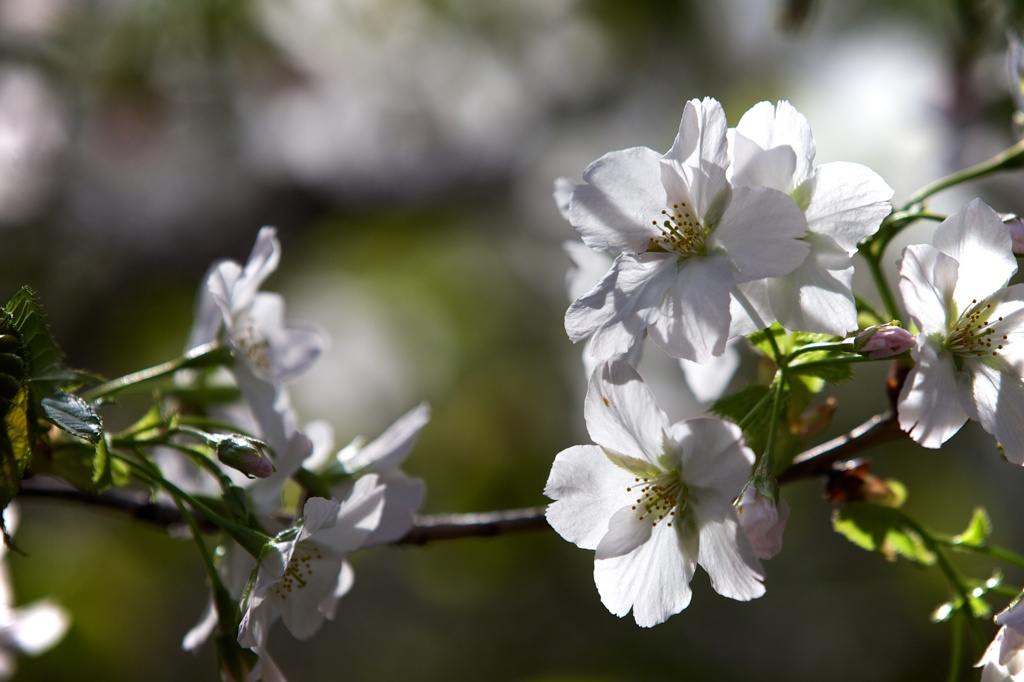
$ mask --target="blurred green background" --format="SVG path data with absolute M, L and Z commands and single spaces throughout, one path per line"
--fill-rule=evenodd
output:
M 175 357 L 185 344 L 198 282 L 216 257 L 246 258 L 260 224 L 278 225 L 284 257 L 268 288 L 286 293 L 289 318 L 319 325 L 334 338 L 329 354 L 291 389 L 302 420 L 328 419 L 342 445 L 358 434 L 372 437 L 422 399 L 434 410 L 406 469 L 428 481 L 426 512 L 465 512 L 537 505 L 554 454 L 587 438 L 582 419 L 584 380 L 578 353 L 562 332 L 567 262 L 560 243 L 576 236 L 551 201 L 552 180 L 563 175 L 578 179 L 585 165 L 607 151 L 638 145 L 668 149 L 686 99 L 712 96 L 723 102 L 732 124 L 756 101 L 788 99 L 811 120 L 821 162 L 843 160 L 869 164 L 894 187 L 898 204 L 916 188 L 1014 143 L 1004 35 L 1013 9 L 1001 2 L 731 0 L 717 3 L 609 0 L 86 0 L 0 0 L 0 292 L 8 296 L 25 283 L 37 289 L 71 364 L 114 376 Z M 833 534 L 821 483 L 808 480 L 783 489 L 793 509 L 783 553 L 768 563 L 767 596 L 746 605 L 718 597 L 699 571 L 690 608 L 648 631 L 606 613 L 592 584 L 592 556 L 549 532 L 368 551 L 354 557 L 357 584 L 315 639 L 298 643 L 278 624 L 269 647 L 289 679 L 611 682 L 656 677 L 686 680 L 935 680 L 945 676 L 950 629 L 927 618 L 949 595 L 937 571 L 884 562 Z M 191 544 L 110 513 L 27 499 L 18 540 L 29 556 L 10 559 L 19 604 L 48 594 L 71 610 L 75 622 L 65 640 L 42 658 L 21 660 L 17 680 L 215 680 L 213 648 L 192 657 L 179 644 L 207 602 L 203 570 Z M 978 503 L 993 514 L 996 542 L 1024 550 L 1019 508 L 1024 472 L 1001 461 L 989 436 L 969 427 L 940 452 L 895 445 L 872 452 L 875 473 L 902 479 L 910 489 L 907 511 L 938 530 L 959 532 Z M 884 366 L 858 369 L 858 382 L 836 389 L 840 410 L 825 437 L 843 432 L 884 407 Z M 1022 176 L 1015 174 L 940 197 L 935 208 L 949 210 L 978 193 L 1003 212 L 1024 212 Z M 673 419 L 699 413 L 673 364 L 651 360 L 642 369 Z M 964 570 L 985 578 L 988 565 L 962 561 Z

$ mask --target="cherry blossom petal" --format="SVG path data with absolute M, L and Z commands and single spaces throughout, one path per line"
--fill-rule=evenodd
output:
M 753 188 L 742 187 L 736 189 L 721 222 L 709 235 L 708 252 L 723 249 L 738 272 L 736 282 L 743 282 L 788 274 L 803 262 L 810 250 L 809 245 L 801 239 L 807 234 L 807 223 L 803 212 L 790 197 L 776 190 L 761 187 Z
M 652 627 L 688 607 L 692 594 L 689 585 L 695 571 L 697 551 L 695 534 L 683 534 L 660 524 L 652 533 L 650 539 L 631 553 L 613 558 L 595 561 L 594 577 L 602 603 L 616 616 L 622 617 L 632 609 L 635 622 L 642 627 Z
M 722 105 L 711 97 L 703 100 L 691 100 L 685 105 L 678 132 L 671 148 L 664 156 L 665 163 L 684 179 L 697 214 L 707 227 L 717 223 L 728 197 L 729 187 L 726 177 L 726 170 L 728 166 L 727 123 Z
M 982 300 L 1005 285 L 1017 269 L 1016 259 L 1012 252 L 1012 240 L 1007 229 L 993 209 L 979 199 L 975 199 L 942 222 L 936 230 L 933 240 L 935 248 L 956 260 L 960 268 L 953 299 L 959 308 L 956 312 L 961 313 L 971 305 L 972 300 Z
M 628 501 L 624 490 L 632 484 L 634 475 L 611 462 L 600 447 L 591 445 L 578 445 L 564 450 L 556 456 L 544 490 L 545 496 L 556 501 L 547 507 L 546 518 L 554 530 L 565 539 L 584 549 L 595 549 L 608 530 L 608 519 Z
M 591 379 L 584 410 L 588 430 L 593 441 L 603 447 L 616 453 L 654 464 L 664 449 L 664 431 L 668 426 L 668 418 L 658 405 L 650 390 L 633 367 L 622 361 L 614 361 L 605 364 L 595 371 Z
M 964 362 L 971 377 L 970 388 L 974 398 L 978 420 L 986 431 L 994 436 L 1003 447 L 1007 459 L 1018 465 L 1024 464 L 1024 383 L 1020 379 L 1020 370 L 1010 372 L 1004 367 L 997 366 L 997 360 L 990 360 L 966 358 Z
M 730 501 L 720 495 L 702 496 L 696 493 L 687 512 L 693 514 L 699 531 L 699 548 L 697 562 L 709 575 L 712 586 L 719 595 L 738 600 L 747 601 L 761 596 L 766 592 L 763 584 L 764 572 L 759 560 L 755 555 L 748 539 L 740 527 L 734 508 Z
M 680 263 L 671 285 L 660 301 L 660 311 L 648 328 L 649 337 L 671 357 L 703 362 L 724 352 L 730 326 L 729 309 L 729 293 L 733 286 L 733 272 L 723 256 L 687 260 Z
M 609 520 L 607 533 L 603 537 L 596 548 L 595 559 L 600 561 L 625 555 L 635 550 L 650 539 L 652 534 L 652 524 L 641 519 L 639 513 L 632 505 L 628 505 L 615 512 Z
M 767 186 L 788 193 L 810 176 L 816 151 L 812 133 L 807 119 L 787 101 L 781 100 L 776 107 L 769 102 L 757 103 L 742 116 L 736 128 L 736 133 L 753 143 L 762 150 L 770 153 L 780 149 L 788 149 L 793 160 L 788 164 L 790 171 L 784 182 L 778 184 L 754 183 L 749 184 Z
M 775 319 L 787 329 L 844 336 L 857 328 L 857 312 L 851 288 L 855 265 L 847 254 L 830 236 L 811 233 L 804 239 L 811 247 L 810 255 L 792 272 L 782 277 L 770 279 L 765 282 Z
M 667 205 L 665 192 L 661 179 L 661 154 L 647 148 L 637 147 L 606 154 L 589 165 L 583 173 L 584 183 L 576 186 L 573 192 L 570 207 L 570 221 L 587 245 L 595 250 L 640 252 L 646 249 L 652 236 L 659 234 L 651 224 Z
M 811 182 L 810 199 L 805 211 L 809 231 L 829 236 L 851 256 L 855 253 L 859 242 L 877 231 L 882 221 L 891 211 L 890 200 L 894 192 L 879 175 L 866 166 L 845 162 L 835 162 L 816 166 Z
M 677 462 L 688 485 L 707 490 L 719 491 L 730 503 L 738 496 L 749 477 L 754 460 L 753 453 L 743 445 L 742 432 L 738 426 L 720 419 L 707 417 L 687 420 L 675 423 L 669 429 L 669 438 L 675 445 L 673 466 Z
M 638 255 L 622 254 L 616 258 L 609 273 L 589 293 L 572 303 L 565 316 L 565 328 L 570 339 L 575 343 L 593 335 L 591 351 L 596 358 L 605 359 L 629 352 L 649 323 L 655 318 L 664 293 L 675 281 L 677 269 L 677 258 L 670 254 L 653 253 Z
M 899 289 L 909 315 L 922 334 L 947 334 L 950 322 L 948 308 L 952 302 L 953 291 L 957 284 L 959 267 L 957 261 L 929 245 L 920 244 L 906 247 L 898 266 L 900 276 Z
M 968 415 L 958 398 L 959 392 L 956 369 L 951 355 L 948 351 L 936 349 L 928 340 L 919 337 L 918 346 L 912 353 L 915 364 L 907 378 L 898 400 L 898 411 L 900 427 L 922 446 L 929 448 L 938 448 L 958 431 L 968 419 Z

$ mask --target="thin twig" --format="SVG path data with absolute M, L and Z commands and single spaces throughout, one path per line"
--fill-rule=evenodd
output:
M 479 513 L 453 514 L 449 513 L 418 516 L 409 532 L 394 544 L 423 545 L 429 542 L 475 537 L 487 537 L 516 532 L 538 530 L 549 527 L 545 515 L 545 507 L 526 508 Z M 887 412 L 875 416 L 846 434 L 803 452 L 795 458 L 792 464 L 778 475 L 779 484 L 828 474 L 836 462 L 851 459 L 869 448 L 904 437 L 894 414 Z M 164 502 L 152 502 L 144 493 L 134 494 L 122 491 L 113 491 L 97 494 L 74 489 L 57 480 L 42 475 L 23 480 L 18 497 L 60 499 L 123 512 L 132 518 L 167 528 L 184 524 L 185 520 L 177 508 Z M 217 532 L 217 527 L 196 510 L 194 515 L 197 523 L 204 532 Z
M 896 415 L 890 411 L 876 415 L 847 433 L 807 450 L 795 457 L 791 465 L 776 477 L 780 484 L 829 474 L 834 463 L 850 459 L 864 451 L 876 446 L 905 437 L 899 427 Z

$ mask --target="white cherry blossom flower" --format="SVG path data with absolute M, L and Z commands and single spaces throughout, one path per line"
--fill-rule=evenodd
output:
M 890 212 L 893 191 L 875 172 L 860 164 L 839 162 L 814 166 L 815 144 L 807 119 L 787 101 L 780 101 L 777 106 L 762 101 L 746 112 L 735 129 L 729 131 L 732 162 L 729 173 L 732 184 L 737 187 L 769 187 L 792 196 L 805 212 L 808 232 L 805 241 L 810 247 L 810 254 L 797 268 L 782 276 L 738 284 L 742 296 L 733 300 L 733 333 L 747 334 L 777 321 L 787 329 L 824 333 L 842 336 L 857 328 L 857 315 L 852 289 L 854 266 L 852 258 L 860 241 L 877 231 L 883 218 Z
M 375 474 L 368 474 L 357 480 L 348 497 L 340 502 L 317 497 L 307 499 L 302 517 L 292 528 L 279 534 L 260 559 L 251 591 L 243 601 L 243 613 L 238 635 L 239 645 L 260 651 L 265 647 L 269 628 L 279 615 L 293 636 L 305 640 L 317 632 L 325 618 L 333 618 L 338 600 L 350 589 L 353 582 L 353 572 L 346 560 L 346 554 L 363 546 L 380 521 L 384 500 L 384 489 Z
M 384 506 L 379 524 L 366 540 L 365 547 L 399 541 L 410 529 L 425 499 L 426 487 L 422 480 L 409 477 L 400 468 L 415 443 L 419 433 L 430 419 L 430 410 L 426 404 L 421 404 L 398 419 L 379 436 L 370 442 L 357 438 L 333 455 L 333 431 L 327 423 L 320 424 L 314 442 L 314 453 L 306 462 L 306 466 L 315 471 L 323 470 L 329 474 L 333 469 L 347 476 L 361 476 L 372 472 L 385 488 Z M 352 479 L 331 487 L 331 493 L 340 498 L 348 494 L 354 484 Z
M 236 354 L 239 360 L 232 369 L 235 379 L 261 431 L 261 436 L 277 454 L 286 448 L 295 427 L 285 383 L 304 373 L 323 352 L 327 341 L 317 330 L 284 324 L 284 299 L 278 294 L 259 291 L 260 287 L 267 277 L 275 271 L 280 259 L 280 247 L 274 227 L 263 227 L 245 266 L 230 260 L 220 261 L 211 268 L 200 292 L 194 324 L 188 344 L 189 349 L 221 338 Z
M 562 537 L 584 549 L 596 549 L 594 577 L 601 599 L 610 612 L 621 617 L 631 610 L 638 626 L 654 626 L 688 606 L 692 594 L 689 585 L 698 564 L 705 569 L 717 593 L 741 601 L 762 596 L 764 571 L 739 523 L 733 504 L 747 480 L 755 457 L 744 445 L 739 427 L 715 418 L 690 419 L 670 424 L 642 379 L 627 362 L 614 361 L 599 367 L 592 377 L 585 407 L 587 427 L 596 445 L 574 446 L 557 454 L 544 493 L 555 501 L 546 509 L 548 522 Z
M 62 639 L 70 624 L 70 617 L 66 610 L 47 599 L 40 600 L 25 606 L 15 607 L 13 591 L 6 563 L 6 545 L 0 539 L 0 679 L 6 680 L 14 676 L 17 653 L 36 656 L 50 649 Z M 2 511 L 8 533 L 13 534 L 18 524 L 17 507 L 12 504 Z
M 569 220 L 589 248 L 617 254 L 609 271 L 593 289 L 572 303 L 565 317 L 566 331 L 574 343 L 592 337 L 592 353 L 601 361 L 629 352 L 645 332 L 670 356 L 701 362 L 722 354 L 730 334 L 730 297 L 737 284 L 787 274 L 799 266 L 809 251 L 806 220 L 799 206 L 787 194 L 767 187 L 732 188 L 726 178 L 728 162 L 725 115 L 719 103 L 709 98 L 686 103 L 675 143 L 665 155 L 640 147 L 608 153 L 587 167 L 581 184 L 574 186 L 568 206 Z
M 978 198 L 942 222 L 936 230 L 932 244 L 906 246 L 899 267 L 899 287 L 907 311 L 919 331 L 916 344 L 911 352 L 915 365 L 906 380 L 898 401 L 899 425 L 917 442 L 928 448 L 938 448 L 961 428 L 968 418 L 975 419 L 1002 444 L 1006 457 L 1017 465 L 1024 462 L 1024 285 L 1005 286 L 1017 269 L 1009 233 L 995 212 Z
M 1001 626 L 976 667 L 983 667 L 981 682 L 1024 682 L 1024 605 L 1019 601 L 995 616 L 995 622 Z

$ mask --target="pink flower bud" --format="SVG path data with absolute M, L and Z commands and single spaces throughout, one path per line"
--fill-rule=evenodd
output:
M 774 556 L 781 550 L 783 532 L 790 513 L 790 508 L 784 500 L 779 498 L 778 504 L 757 492 L 755 484 L 747 486 L 736 505 L 740 525 L 747 536 L 757 557 L 761 559 L 769 559 Z
M 854 349 L 858 352 L 873 360 L 896 356 L 912 348 L 915 344 L 915 336 L 908 331 L 892 324 L 883 324 L 870 327 L 857 334 L 854 340 Z
M 1024 218 L 1011 214 L 1004 217 L 1004 224 L 1007 228 L 1010 234 L 1012 242 L 1012 251 L 1016 254 L 1024 254 Z

